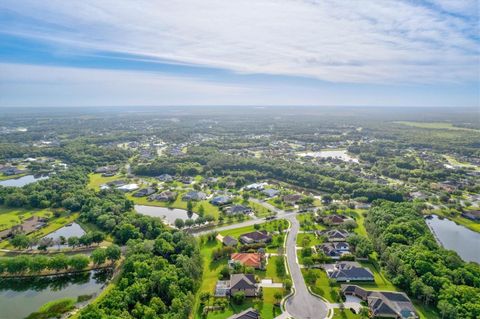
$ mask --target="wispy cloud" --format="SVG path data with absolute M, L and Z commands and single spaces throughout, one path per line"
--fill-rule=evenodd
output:
M 82 50 L 91 53 L 113 52 L 181 63 L 219 68 L 239 73 L 268 74 L 308 77 L 332 82 L 365 83 L 459 83 L 478 81 L 479 55 L 478 1 L 375 1 L 330 1 L 272 0 L 228 1 L 221 0 L 183 1 L 121 1 L 115 0 L 53 1 L 3 0 L 0 5 L 6 15 L 15 19 L 0 19 L 0 32 L 31 37 L 57 45 L 63 50 L 77 51 Z

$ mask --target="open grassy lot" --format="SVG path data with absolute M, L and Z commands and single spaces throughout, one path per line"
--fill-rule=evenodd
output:
M 267 264 L 265 276 L 266 278 L 270 278 L 275 282 L 283 282 L 286 276 L 286 273 L 281 271 L 279 274 L 279 270 L 277 267 L 277 262 L 280 260 L 284 261 L 284 257 L 282 256 L 271 256 L 268 260 L 268 264 Z
M 325 227 L 315 222 L 313 218 L 313 213 L 305 213 L 301 214 L 297 214 L 296 217 L 300 224 L 300 230 L 304 231 L 321 230 L 325 229 Z
M 359 235 L 363 236 L 368 237 L 364 224 L 365 215 L 366 211 L 357 209 L 352 214 L 357 224 L 357 226 L 354 231 Z
M 89 180 L 88 187 L 92 189 L 99 190 L 101 185 L 105 184 L 112 181 L 122 179 L 123 177 L 124 176 L 117 175 L 109 177 L 104 177 L 100 174 L 90 173 L 89 176 Z
M 254 210 L 256 216 L 259 217 L 265 217 L 271 215 L 272 213 L 271 211 L 262 205 L 256 203 L 252 201 L 249 201 L 248 205 Z
M 0 230 L 8 229 L 15 225 L 20 224 L 24 220 L 29 218 L 33 216 L 47 217 L 52 216 L 51 210 L 45 209 L 42 210 L 38 209 L 13 208 L 9 208 L 4 206 L 0 206 Z
M 397 121 L 399 122 L 394 122 L 396 123 L 412 127 L 430 129 L 437 129 L 458 130 L 476 131 L 478 130 L 466 128 L 453 126 L 453 124 L 444 122 L 423 122 L 401 121 Z
M 304 244 L 307 243 L 309 244 L 305 247 L 309 247 L 321 244 L 322 242 L 315 234 L 311 233 L 299 233 L 297 236 L 296 240 L 297 246 L 304 247 Z

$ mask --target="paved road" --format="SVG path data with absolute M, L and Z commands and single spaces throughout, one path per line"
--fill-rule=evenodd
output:
M 300 226 L 298 221 L 294 216 L 290 216 L 287 218 L 291 223 L 291 228 L 287 238 L 286 248 L 287 260 L 295 290 L 295 294 L 286 301 L 286 309 L 291 316 L 296 319 L 312 319 L 316 318 L 321 319 L 326 318 L 328 314 L 328 306 L 324 301 L 312 295 L 307 288 L 306 284 L 302 275 L 301 270 L 297 261 L 296 239 Z

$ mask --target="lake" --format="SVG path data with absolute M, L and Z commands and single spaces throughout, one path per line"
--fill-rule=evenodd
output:
M 466 261 L 474 261 L 480 264 L 480 233 L 475 232 L 448 219 L 440 219 L 438 216 L 434 215 L 431 219 L 426 219 L 427 224 L 436 237 L 437 239 L 444 248 L 456 251 L 461 258 Z
M 190 216 L 186 210 L 181 209 L 161 207 L 151 206 L 139 205 L 135 205 L 135 209 L 138 213 L 154 217 L 159 217 L 163 219 L 166 223 L 170 225 L 174 225 L 175 219 L 179 218 L 185 221 L 190 218 L 195 220 L 199 216 L 192 212 Z
M 77 274 L 64 276 L 42 277 L 23 279 L 0 279 L 0 306 L 1 312 L 0 317 L 3 319 L 21 319 L 36 311 L 45 303 L 58 299 L 70 297 L 75 299 L 81 295 L 98 295 L 102 290 L 112 274 L 112 270 L 96 270 Z
M 76 223 L 72 223 L 71 225 L 67 225 L 43 237 L 44 238 L 52 238 L 53 240 L 54 241 L 58 239 L 62 236 L 66 238 L 67 239 L 70 237 L 80 237 L 86 233 L 81 227 L 80 225 Z M 63 248 L 68 247 L 68 245 L 55 245 L 51 247 L 48 248 L 50 249 Z
M 323 151 L 315 152 L 305 152 L 298 154 L 303 157 L 306 156 L 310 156 L 316 158 L 334 158 L 342 160 L 346 162 L 353 162 L 358 163 L 358 159 L 355 158 L 348 155 L 346 150 L 321 150 Z
M 28 175 L 18 178 L 14 178 L 1 181 L 0 182 L 0 186 L 19 187 L 21 187 L 34 182 L 45 179 L 48 179 L 48 176 L 41 176 Z

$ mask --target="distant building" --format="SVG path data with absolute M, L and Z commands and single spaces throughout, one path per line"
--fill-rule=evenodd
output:
M 406 294 L 401 292 L 379 291 L 369 291 L 355 285 L 349 285 L 345 284 L 341 286 L 342 294 L 346 296 L 354 296 L 359 298 L 366 302 L 367 302 L 372 318 L 385 318 L 408 319 L 414 319 L 419 318 L 411 301 Z
M 269 188 L 271 189 L 265 189 L 261 192 L 265 195 L 270 198 L 272 198 L 276 196 L 280 193 L 280 191 L 275 189 Z
M 210 202 L 212 204 L 218 206 L 222 206 L 228 204 L 232 202 L 232 198 L 230 196 L 222 195 L 223 196 L 218 196 L 213 198 Z
M 265 230 L 261 230 L 263 231 L 256 231 L 244 234 L 242 234 L 239 238 L 240 241 L 244 244 L 249 244 L 266 243 L 270 242 L 272 238 Z
M 298 194 L 289 194 L 284 196 L 283 197 L 283 202 L 289 205 L 293 205 L 299 202 L 303 197 L 302 195 Z
M 182 198 L 183 201 L 198 201 L 205 200 L 206 198 L 206 194 L 202 192 L 196 191 L 189 191 L 189 192 L 185 194 Z
M 155 189 L 150 187 L 142 189 L 141 189 L 134 194 L 132 195 L 135 197 L 139 197 L 148 196 L 154 193 L 155 193 Z
M 139 188 L 138 184 L 132 183 L 133 184 L 128 184 L 121 186 L 117 187 L 117 189 L 121 191 L 128 192 L 136 190 Z
M 234 238 L 230 236 L 224 236 L 222 240 L 223 245 L 231 247 L 237 246 L 238 242 L 237 239 Z
M 325 217 L 323 217 L 323 222 L 328 225 L 340 225 L 348 221 L 353 221 L 353 219 L 349 217 L 342 215 L 333 214 Z
M 148 199 L 152 201 L 153 200 L 167 202 L 171 201 L 175 201 L 177 194 L 176 192 L 169 191 L 165 191 L 159 194 L 154 194 L 150 196 L 149 197 Z
M 225 214 L 228 215 L 248 214 L 249 214 L 253 212 L 251 208 L 246 206 L 240 205 L 235 205 L 230 207 L 229 206 L 226 210 L 225 208 Z
M 165 182 L 169 182 L 173 181 L 173 177 L 171 175 L 167 174 L 163 174 L 156 177 L 159 181 Z
M 244 187 L 246 191 L 247 190 L 257 190 L 259 191 L 264 189 L 268 184 L 266 183 L 255 183 L 248 185 Z

